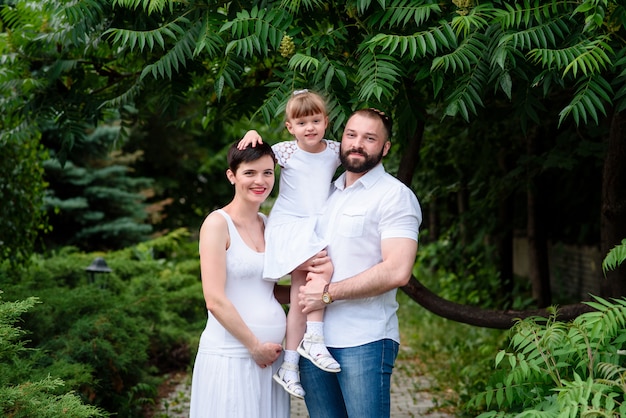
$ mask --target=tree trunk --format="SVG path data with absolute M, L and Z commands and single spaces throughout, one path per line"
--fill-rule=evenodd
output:
M 429 201 L 428 208 L 429 218 L 428 225 L 428 234 L 430 242 L 436 242 L 439 238 L 439 214 L 437 200 L 434 196 L 430 202 Z
M 475 326 L 498 329 L 509 329 L 517 320 L 532 316 L 549 317 L 550 311 L 543 309 L 522 311 L 508 310 L 488 310 L 477 307 L 455 303 L 444 299 L 433 293 L 420 283 L 416 278 L 412 277 L 407 286 L 401 288 L 409 297 L 426 309 L 435 314 L 451 320 Z M 406 152 L 402 159 L 398 172 L 398 179 L 410 187 L 414 171 L 417 164 L 423 131 L 423 124 L 422 130 L 418 129 L 408 144 Z M 579 303 L 560 307 L 557 311 L 559 320 L 570 320 L 585 312 L 594 310 L 586 304 Z
M 550 274 L 549 269 L 548 254 L 548 250 L 544 217 L 542 213 L 542 188 L 540 176 L 531 173 L 529 176 L 529 182 L 527 190 L 527 233 L 529 257 L 529 276 L 532 286 L 532 295 L 539 308 L 545 308 L 551 304 Z M 537 137 L 536 131 L 530 133 L 527 137 L 527 152 L 530 157 L 537 155 L 536 145 Z
M 468 244 L 469 240 L 467 234 L 466 215 L 469 210 L 469 192 L 467 182 L 462 178 L 460 188 L 457 192 L 457 210 L 459 221 L 459 240 L 464 247 Z
M 497 269 L 500 274 L 500 295 L 507 302 L 512 303 L 514 298 L 513 292 L 514 288 L 514 267 L 513 263 L 514 259 L 513 254 L 515 199 L 511 191 L 502 191 L 500 197 L 498 207 L 498 213 L 495 237 L 497 256 Z M 502 172 L 502 176 L 506 176 L 511 170 L 511 165 L 506 154 L 508 150 L 500 149 L 498 156 L 498 165 Z
M 410 187 L 413 175 L 415 172 L 420 156 L 420 152 L 425 126 L 425 122 L 422 118 L 418 119 L 416 128 L 412 137 L 408 139 L 407 145 L 402 156 L 397 175 L 398 178 Z
M 501 197 L 499 204 L 498 212 L 497 229 L 495 238 L 498 257 L 498 270 L 500 274 L 500 293 L 503 298 L 509 302 L 513 301 L 514 278 L 513 267 L 513 241 L 514 237 L 513 232 L 514 200 L 512 196 Z
M 604 165 L 602 191 L 601 222 L 601 251 L 604 256 L 616 245 L 620 243 L 626 236 L 626 111 L 613 114 L 608 141 L 608 147 Z M 606 277 L 601 284 L 601 297 L 617 297 L 626 296 L 626 265 L 623 264 L 615 270 L 607 272 Z

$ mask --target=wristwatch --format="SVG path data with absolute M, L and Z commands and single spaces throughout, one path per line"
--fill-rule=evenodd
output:
M 329 288 L 329 284 L 326 284 L 323 290 L 322 299 L 322 300 L 325 304 L 329 304 L 333 302 L 333 300 L 328 290 Z

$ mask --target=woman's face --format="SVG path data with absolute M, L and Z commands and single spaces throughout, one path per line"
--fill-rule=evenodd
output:
M 275 180 L 274 170 L 275 166 L 275 162 L 270 156 L 266 155 L 255 161 L 241 163 L 234 174 L 230 169 L 227 172 L 228 179 L 235 185 L 235 194 L 247 200 L 262 203 L 269 195 L 273 187 Z

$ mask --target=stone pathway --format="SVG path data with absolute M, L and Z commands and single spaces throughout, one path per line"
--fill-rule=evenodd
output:
M 392 375 L 391 400 L 391 418 L 412 418 L 416 417 L 439 418 L 453 418 L 454 415 L 442 412 L 433 411 L 434 405 L 431 395 L 428 390 L 430 385 L 427 376 L 413 376 L 408 370 L 396 366 Z M 189 409 L 190 376 L 186 375 L 179 375 L 171 380 L 171 391 L 168 397 L 164 398 L 159 405 L 159 409 L 153 418 L 187 418 Z M 303 400 L 291 397 L 291 418 L 309 418 L 308 414 Z

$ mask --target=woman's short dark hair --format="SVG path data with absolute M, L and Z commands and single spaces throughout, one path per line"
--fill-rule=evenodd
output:
M 227 161 L 229 169 L 235 174 L 241 164 L 244 163 L 255 161 L 265 156 L 270 156 L 274 162 L 276 162 L 276 158 L 271 146 L 265 142 L 256 144 L 253 148 L 250 144 L 247 148 L 240 150 L 237 148 L 239 140 L 229 147 L 227 155 Z

